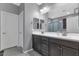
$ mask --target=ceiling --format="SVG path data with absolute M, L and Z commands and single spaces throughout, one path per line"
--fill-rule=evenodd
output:
M 15 5 L 20 6 L 21 3 L 12 3 Z M 44 3 L 35 3 L 38 5 L 42 5 Z
M 41 8 L 45 6 L 49 6 L 55 3 L 35 3 L 41 7 Z M 20 6 L 21 3 L 11 3 L 18 6 Z

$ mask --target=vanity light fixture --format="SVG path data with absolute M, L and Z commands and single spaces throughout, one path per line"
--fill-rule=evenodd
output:
M 70 12 L 67 12 L 67 14 L 70 14 Z
M 44 7 L 41 9 L 40 10 L 41 14 L 44 14 L 48 12 L 49 11 L 49 7 L 47 6 L 45 7 Z
M 38 5 L 42 5 L 44 3 L 35 3 Z

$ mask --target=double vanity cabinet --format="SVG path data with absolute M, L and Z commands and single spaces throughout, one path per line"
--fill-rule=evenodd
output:
M 39 35 L 35 35 L 33 34 L 32 36 L 33 40 L 32 38 L 33 42 L 32 40 L 33 44 L 33 49 L 39 53 L 44 56 L 78 56 L 79 54 L 79 42 L 70 40 L 66 39 L 68 40 L 64 39 L 63 39 L 52 37 L 43 36 Z

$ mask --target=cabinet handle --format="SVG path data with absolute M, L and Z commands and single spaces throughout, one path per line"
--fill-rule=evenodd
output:
M 60 48 L 59 46 L 58 48 L 62 50 L 61 46 Z
M 61 57 L 62 55 L 62 47 L 58 47 L 61 51 Z
M 57 47 L 60 49 L 61 49 L 61 47 Z

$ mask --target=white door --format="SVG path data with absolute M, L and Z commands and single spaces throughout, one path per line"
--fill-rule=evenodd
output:
M 3 43 L 4 44 L 6 43 L 4 42 L 3 42 L 6 38 L 5 39 L 6 35 L 6 29 L 5 31 L 6 21 L 5 19 L 2 14 L 1 16 L 0 14 L 1 18 L 1 46 L 0 50 L 2 50 Z M 1 11 L 1 13 L 2 13 L 2 12 Z
M 15 46 L 17 46 L 18 42 L 18 16 L 14 14 L 6 12 L 3 12 L 2 10 L 1 15 L 1 49 L 4 49 L 9 48 Z
M 23 13 L 22 11 L 19 15 L 19 39 L 18 43 L 19 47 L 23 47 Z

